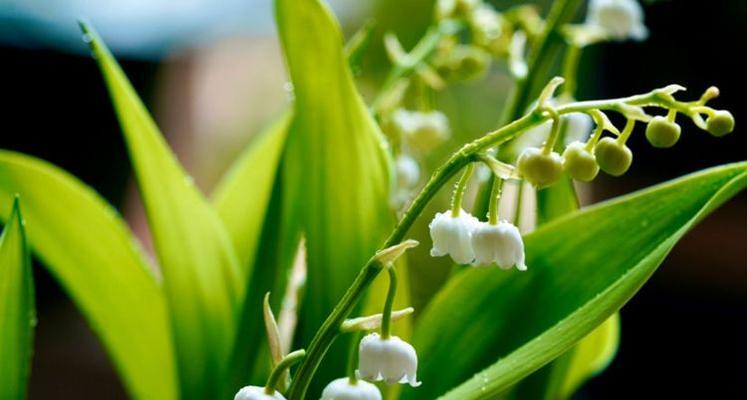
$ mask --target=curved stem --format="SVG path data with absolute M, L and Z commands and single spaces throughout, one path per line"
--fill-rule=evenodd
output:
M 489 222 L 491 225 L 495 225 L 498 223 L 499 215 L 499 206 L 502 188 L 504 181 L 497 176 L 493 183 L 491 193 L 491 202 L 489 206 Z
M 547 118 L 535 113 L 531 113 L 466 145 L 450 157 L 448 161 L 436 170 L 400 220 L 381 248 L 385 249 L 401 242 L 408 231 L 427 204 L 444 185 L 466 165 L 476 160 L 476 155 L 482 151 L 510 140 L 518 133 L 544 122 Z M 295 375 L 288 393 L 288 400 L 303 400 L 312 377 L 330 346 L 338 334 L 342 323 L 384 266 L 373 257 L 362 269 L 351 285 L 317 332 L 308 347 L 306 359 L 302 362 Z
M 389 275 L 389 287 L 382 315 L 381 335 L 382 339 L 388 339 L 390 335 L 391 315 L 397 288 L 397 278 L 395 269 L 393 265 L 392 265 L 387 268 Z
M 455 187 L 451 203 L 451 213 L 454 218 L 458 217 L 461 211 L 463 198 L 467 185 L 472 174 L 474 169 L 474 164 L 470 163 L 465 169 L 460 179 Z
M 283 358 L 273 370 L 270 375 L 265 386 L 265 393 L 270 395 L 274 393 L 275 389 L 285 370 L 294 364 L 302 360 L 306 355 L 306 351 L 302 349 L 292 352 Z
M 358 358 L 358 349 L 361 335 L 360 332 L 354 332 L 349 349 L 347 367 L 347 375 L 351 383 L 353 384 L 357 383 L 356 366 Z
M 625 144 L 631 135 L 633 131 L 636 121 L 636 120 L 632 118 L 628 119 L 624 128 L 621 134 L 617 139 L 617 142 L 621 144 Z

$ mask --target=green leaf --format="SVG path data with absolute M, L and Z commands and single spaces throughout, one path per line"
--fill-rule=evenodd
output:
M 291 116 L 287 114 L 273 124 L 250 145 L 242 153 L 219 183 L 213 193 L 213 203 L 228 232 L 237 254 L 241 267 L 250 275 L 272 191 L 286 139 Z M 255 294 L 260 300 L 264 294 Z
M 520 380 L 566 351 L 625 304 L 648 279 L 676 243 L 691 227 L 724 202 L 747 186 L 747 163 L 738 163 L 711 169 L 600 204 L 545 225 L 525 238 L 529 269 L 526 273 L 501 271 L 496 269 L 468 269 L 448 283 L 434 299 L 416 326 L 414 343 L 423 361 L 418 377 L 424 382 L 423 387 L 403 393 L 407 399 L 433 399 L 440 395 L 449 400 L 490 399 L 505 391 Z M 469 379 L 450 392 L 443 394 L 465 379 Z
M 182 398 L 209 398 L 220 392 L 235 338 L 238 321 L 247 284 L 246 274 L 241 268 L 225 228 L 217 214 L 184 171 L 121 69 L 96 33 L 83 22 L 82 27 L 106 82 L 125 137 L 147 213 L 164 280 L 164 287 L 169 306 L 172 329 L 177 356 Z
M 129 394 L 135 398 L 177 399 L 178 389 L 176 369 L 165 298 L 153 271 L 125 224 L 113 208 L 94 192 L 74 177 L 47 163 L 25 155 L 0 150 L 0 217 L 5 218 L 10 214 L 9 201 L 17 192 L 22 196 L 26 232 L 34 252 L 57 279 L 84 315 L 110 355 Z
M 238 255 L 242 267 L 250 277 L 250 287 L 246 294 L 239 330 L 233 352 L 226 384 L 226 393 L 250 382 L 249 377 L 255 375 L 264 379 L 264 368 L 251 370 L 255 366 L 269 365 L 269 360 L 256 359 L 264 354 L 260 352 L 266 345 L 265 341 L 249 340 L 245 338 L 261 338 L 263 334 L 262 311 L 262 296 L 269 291 L 273 292 L 272 300 L 275 308 L 281 304 L 289 269 L 292 263 L 300 238 L 300 223 L 297 216 L 291 214 L 294 205 L 283 194 L 282 173 L 280 165 L 292 114 L 288 113 L 264 132 L 244 151 L 218 185 L 213 195 L 213 203 L 230 236 Z
M 18 197 L 13 200 L 12 212 L 0 237 L 0 328 L 0 355 L 0 399 L 25 399 L 26 395 L 33 347 L 33 327 L 35 323 L 34 292 L 31 266 Z
M 286 192 L 300 209 L 307 241 L 308 280 L 302 308 L 301 340 L 307 344 L 313 334 L 353 280 L 356 274 L 382 241 L 393 223 L 393 216 L 388 207 L 388 194 L 390 182 L 389 156 L 384 139 L 356 89 L 343 48 L 341 31 L 329 9 L 318 0 L 276 0 L 276 11 L 279 31 L 294 89 L 294 115 L 284 165 Z M 317 376 L 320 382 L 343 375 L 347 340 L 340 340 L 330 351 L 325 359 L 325 367 Z
M 549 399 L 556 400 L 568 398 L 577 390 L 584 381 L 590 377 L 601 372 L 613 359 L 619 342 L 620 316 L 616 313 L 582 340 L 573 348 L 552 362 L 528 377 L 519 384 L 516 390 L 516 398 L 521 399 Z M 577 210 L 579 205 L 573 181 L 565 174 L 559 183 L 550 187 L 537 192 L 537 205 L 538 221 L 540 225 L 554 220 Z

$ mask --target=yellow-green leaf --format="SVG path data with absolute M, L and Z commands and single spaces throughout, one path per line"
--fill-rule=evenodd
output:
M 30 262 L 18 197 L 13 200 L 12 212 L 0 237 L 0 399 L 25 399 L 33 349 L 33 327 L 35 322 L 34 293 Z
M 276 0 L 276 13 L 279 32 L 294 89 L 294 115 L 284 160 L 285 191 L 300 209 L 307 241 L 308 278 L 301 316 L 301 341 L 307 344 L 313 334 L 353 280 L 355 276 L 383 239 L 393 220 L 387 201 L 390 182 L 389 157 L 384 138 L 356 89 L 343 47 L 343 39 L 339 26 L 327 6 L 318 0 Z M 347 340 L 340 340 L 328 353 L 323 370 L 319 371 L 318 382 L 328 381 L 343 374 Z
M 226 230 L 217 214 L 183 170 L 123 72 L 94 30 L 83 22 L 82 27 L 106 82 L 123 131 L 144 203 L 164 279 L 164 287 L 168 303 L 177 358 L 182 398 L 209 398 L 220 392 L 231 353 L 247 284 L 246 274 L 242 271 Z
M 73 300 L 103 344 L 110 356 L 126 389 L 133 398 L 144 399 L 155 398 L 169 400 L 178 398 L 178 386 L 174 353 L 168 319 L 165 297 L 153 271 L 124 222 L 112 207 L 92 190 L 74 177 L 43 161 L 17 153 L 0 151 L 0 217 L 6 220 L 10 214 L 10 200 L 17 192 L 23 200 L 23 210 L 30 247 Z

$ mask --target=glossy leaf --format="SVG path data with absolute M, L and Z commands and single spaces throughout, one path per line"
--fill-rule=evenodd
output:
M 696 223 L 747 185 L 747 163 L 738 163 L 711 169 L 600 204 L 545 225 L 525 238 L 529 270 L 525 273 L 500 271 L 496 269 L 471 269 L 464 271 L 439 292 L 416 326 L 414 341 L 423 362 L 418 375 L 424 383 L 422 387 L 404 393 L 406 399 L 432 399 L 440 395 L 449 400 L 491 399 L 570 348 L 627 302 L 653 273 L 679 239 Z
M 31 266 L 18 198 L 13 199 L 12 211 L 0 238 L 0 328 L 0 378 L 0 399 L 25 399 L 32 355 L 33 337 L 33 327 L 35 323 L 34 293 Z
M 182 398 L 209 398 L 220 392 L 235 337 L 238 319 L 247 284 L 246 275 L 241 269 L 228 235 L 217 214 L 184 171 L 121 69 L 96 33 L 83 22 L 82 27 L 107 84 L 126 141 L 146 210 L 164 280 L 164 287 L 169 306 L 173 334 L 178 363 Z
M 284 167 L 286 192 L 301 211 L 307 242 L 308 280 L 302 307 L 301 341 L 307 344 L 313 334 L 353 280 L 356 274 L 382 241 L 393 220 L 387 201 L 390 182 L 389 160 L 383 137 L 356 89 L 343 47 L 341 30 L 329 9 L 318 0 L 276 0 L 276 11 L 279 32 L 294 89 L 294 116 L 288 141 Z M 344 360 L 347 353 L 344 340 L 338 342 L 325 359 L 325 367 L 318 375 L 319 382 L 327 381 L 344 373 Z
M 43 161 L 17 153 L 0 151 L 0 216 L 5 219 L 10 213 L 10 201 L 17 192 L 21 195 L 26 230 L 31 248 L 76 304 L 110 355 L 124 385 L 132 397 L 143 399 L 156 398 L 168 400 L 178 398 L 178 383 L 165 297 L 151 266 L 125 224 L 112 207 L 92 190 L 74 177 Z

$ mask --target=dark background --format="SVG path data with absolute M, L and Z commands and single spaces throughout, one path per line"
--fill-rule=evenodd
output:
M 621 347 L 616 359 L 606 372 L 590 381 L 576 397 L 582 399 L 678 398 L 747 399 L 747 344 L 747 268 L 747 196 L 741 195 L 724 206 L 687 236 L 641 292 L 622 311 Z M 612 97 L 641 92 L 676 81 L 689 89 L 684 95 L 696 98 L 709 84 L 721 87 L 722 95 L 712 105 L 730 109 L 737 119 L 736 133 L 716 140 L 683 121 L 683 138 L 673 150 L 661 151 L 646 144 L 643 135 L 635 135 L 630 144 L 636 155 L 631 172 L 619 179 L 600 178 L 592 191 L 597 199 L 610 197 L 706 167 L 747 158 L 747 139 L 741 127 L 747 117 L 745 96 L 747 2 L 740 0 L 677 0 L 646 5 L 646 22 L 652 34 L 644 43 L 619 43 L 597 46 L 586 53 L 581 71 L 579 98 Z M 95 64 L 87 55 L 76 55 L 48 49 L 7 47 L 0 47 L 0 87 L 4 101 L 0 147 L 35 155 L 66 169 L 93 187 L 115 205 L 121 206 L 130 185 L 130 166 L 111 106 Z M 105 354 L 77 311 L 41 265 L 34 266 L 39 319 L 31 383 L 31 398 L 124 398 L 123 391 Z M 128 75 L 147 102 L 152 99 L 160 65 L 159 61 L 122 60 Z

